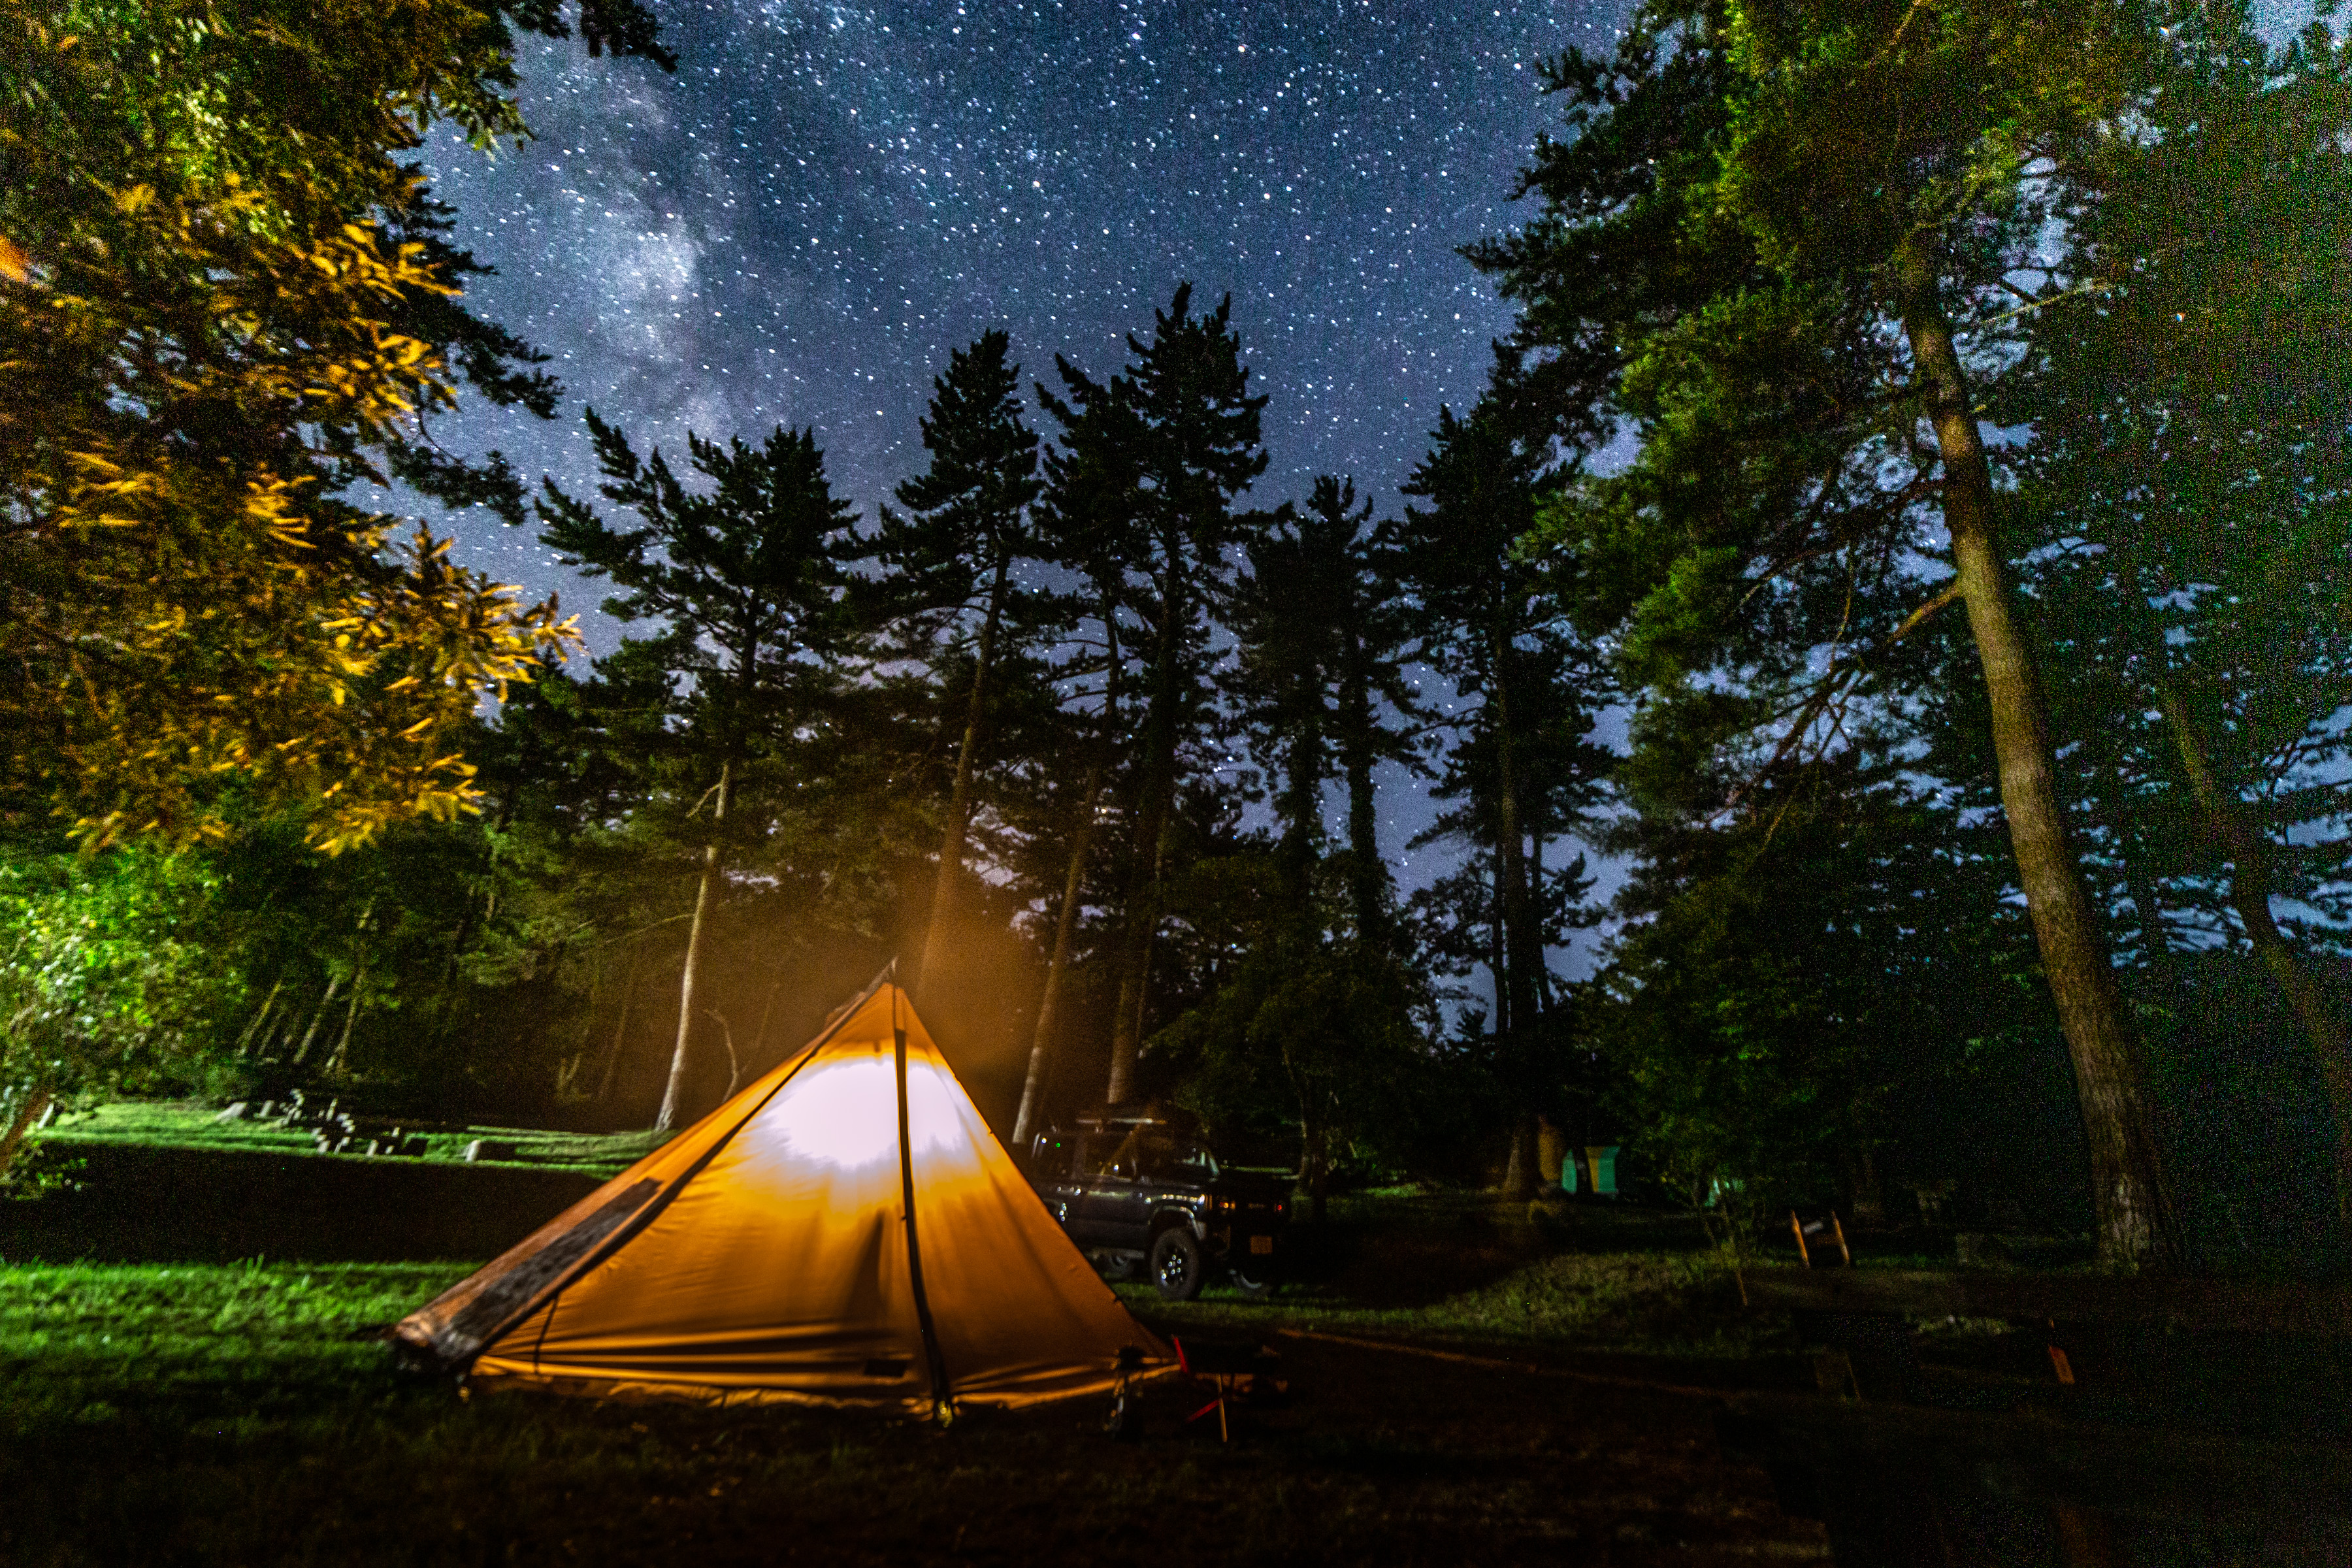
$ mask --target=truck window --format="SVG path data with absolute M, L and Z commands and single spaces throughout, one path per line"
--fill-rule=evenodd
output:
M 1106 1132 L 1087 1134 L 1080 1141 L 1076 1173 L 1083 1175 L 1125 1176 L 1134 1173 L 1135 1141 L 1132 1131 L 1125 1135 Z

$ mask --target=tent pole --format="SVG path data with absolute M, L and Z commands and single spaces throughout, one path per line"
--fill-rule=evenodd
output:
M 945 1425 L 954 1415 L 943 1358 L 925 1289 L 918 1242 L 914 1181 L 911 1161 L 908 1082 L 907 1031 L 893 1024 L 898 1142 L 902 1181 L 902 1200 L 911 1291 L 926 1355 L 935 1416 Z

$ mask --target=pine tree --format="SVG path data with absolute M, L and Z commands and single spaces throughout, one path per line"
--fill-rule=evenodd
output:
M 1540 569 L 1518 554 L 1518 542 L 1534 525 L 1538 487 L 1545 476 L 1548 446 L 1523 428 L 1515 365 L 1504 361 L 1488 395 L 1465 417 L 1443 409 L 1431 449 L 1404 488 L 1428 509 L 1407 508 L 1397 566 L 1413 598 L 1419 621 L 1416 652 L 1471 700 L 1449 793 L 1468 793 L 1471 807 L 1441 826 L 1465 830 L 1494 853 L 1500 951 L 1495 1014 L 1501 1069 L 1527 1108 L 1513 1133 L 1509 1184 L 1532 1191 L 1536 1176 L 1534 1096 L 1549 1078 L 1564 1021 L 1551 1017 L 1541 893 L 1530 863 L 1529 844 L 1567 823 L 1569 803 L 1588 800 L 1604 761 L 1586 737 L 1603 698 L 1598 666 L 1559 631 L 1559 611 Z M 1542 752 L 1557 750 L 1553 736 L 1567 740 L 1580 775 L 1559 779 L 1559 805 L 1548 805 L 1532 764 Z
M 1979 656 L 2016 867 L 2071 1051 L 2090 1143 L 2102 1258 L 2119 1266 L 2178 1253 L 2142 1061 L 2065 820 L 2031 646 L 2012 591 L 1979 383 L 2016 363 L 1998 346 L 2017 293 L 2049 277 L 2042 243 L 2067 175 L 2121 128 L 2164 47 L 2148 13 L 2095 6 L 2016 7 L 1997 0 L 1930 8 L 1890 1 L 1835 11 L 1681 2 L 1645 6 L 1610 61 L 1568 52 L 1549 73 L 1570 100 L 1571 140 L 1545 142 L 1525 182 L 1546 204 L 1536 223 L 1473 254 L 1524 307 L 1520 346 L 1552 351 L 1538 375 L 1559 429 L 1583 437 L 1630 426 L 1643 446 L 1625 472 L 1583 487 L 1551 513 L 1549 540 L 1585 562 L 1587 626 L 1621 634 L 1625 668 L 1664 710 L 1720 736 L 1778 732 L 1769 766 L 1817 755 L 1885 654 L 1941 605 L 1962 602 Z M 1906 562 L 1937 548 L 1939 526 L 1951 577 L 1938 592 L 1912 581 Z
M 642 463 L 622 433 L 587 413 L 604 480 L 600 494 L 635 513 L 641 525 L 619 531 L 549 479 L 539 505 L 543 541 L 586 576 L 609 578 L 622 591 L 604 603 L 606 612 L 624 621 L 656 620 L 662 633 L 639 644 L 671 677 L 672 713 L 700 792 L 686 816 L 709 809 L 680 991 L 676 1043 L 656 1129 L 677 1124 L 697 1013 L 697 982 L 708 929 L 723 892 L 722 836 L 744 768 L 803 724 L 835 679 L 831 661 L 850 636 L 846 566 L 864 548 L 854 532 L 855 510 L 833 496 L 812 430 L 791 434 L 779 426 L 760 447 L 688 437 L 693 468 L 710 485 L 708 494 L 687 489 L 657 449 Z
M 1232 676 L 1237 700 L 1256 728 L 1260 752 L 1286 776 L 1279 812 L 1285 824 L 1286 858 L 1297 863 L 1320 832 L 1321 790 L 1328 777 L 1343 778 L 1347 791 L 1346 869 L 1354 924 L 1360 934 L 1377 942 L 1389 925 L 1394 889 L 1379 846 L 1375 771 L 1381 763 L 1415 759 L 1412 725 L 1423 717 L 1405 673 L 1411 619 L 1397 590 L 1392 523 L 1373 524 L 1370 499 L 1359 503 L 1352 479 L 1319 476 L 1304 508 L 1280 511 L 1276 528 L 1247 543 L 1248 574 L 1234 585 L 1229 615 L 1242 654 Z
M 2342 277 L 2339 214 L 2352 199 L 2352 47 L 2319 31 L 2273 52 L 2255 36 L 2244 7 L 2217 5 L 2178 17 L 2159 86 L 2140 102 L 2140 133 L 2113 141 L 2075 174 L 2072 247 L 2061 272 L 2084 283 L 2047 290 L 2031 363 L 2006 405 L 2032 414 L 2036 438 L 2020 460 L 2021 520 L 2042 548 L 2028 565 L 2045 639 L 2066 651 L 2052 695 L 2079 788 L 2102 805 L 2114 869 L 2136 911 L 2143 963 L 2169 969 L 2166 911 L 2202 910 L 2207 936 L 2244 942 L 2303 1029 L 2334 1111 L 2337 1224 L 2352 1225 L 2352 1015 L 2330 991 L 2325 925 L 2277 918 L 2272 901 L 2326 910 L 2352 844 L 2330 826 L 2347 807 L 2346 740 L 2336 718 L 2352 700 L 2352 639 L 2341 609 L 2352 592 L 2352 379 L 2342 367 L 2352 296 Z
M 1024 647 L 1052 627 L 1055 601 L 1023 584 L 1014 574 L 1021 562 L 1040 559 L 1044 548 L 1029 526 L 1028 510 L 1040 493 L 1037 437 L 1022 420 L 1018 366 L 1008 363 L 1009 339 L 1002 330 L 986 332 L 967 349 L 954 352 L 947 373 L 934 381 L 934 394 L 920 429 L 932 461 L 924 474 L 899 485 L 895 493 L 907 516 L 884 510 L 877 555 L 893 575 L 884 581 L 895 607 L 934 624 L 932 659 L 969 658 L 971 672 L 924 946 L 907 984 L 917 993 L 937 977 L 955 936 L 956 894 L 963 875 L 975 784 L 1004 637 Z
M 1265 398 L 1250 396 L 1226 299 L 1210 316 L 1192 317 L 1191 285 L 1184 284 L 1156 319 L 1151 342 L 1129 339 L 1134 358 L 1121 374 L 1103 384 L 1057 359 L 1065 395 L 1040 391 L 1045 405 L 1064 429 L 1063 448 L 1047 464 L 1057 512 L 1084 521 L 1096 536 L 1074 547 L 1120 574 L 1116 610 L 1135 623 L 1125 641 L 1140 665 L 1142 727 L 1112 1041 L 1108 1097 L 1114 1103 L 1130 1095 L 1142 1037 L 1149 974 L 1188 748 L 1211 715 L 1212 616 L 1231 574 L 1227 556 L 1253 524 L 1234 504 L 1267 466 L 1258 426 Z

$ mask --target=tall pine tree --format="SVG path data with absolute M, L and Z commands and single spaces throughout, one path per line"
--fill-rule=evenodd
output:
M 643 647 L 671 677 L 672 721 L 683 737 L 694 793 L 686 818 L 702 818 L 696 898 L 681 981 L 675 1046 L 656 1129 L 673 1128 L 679 1115 L 698 1010 L 696 984 L 710 921 L 723 894 L 722 845 L 730 806 L 744 766 L 797 729 L 835 679 L 830 663 L 852 631 L 845 599 L 848 563 L 866 548 L 854 533 L 854 509 L 833 495 L 812 430 L 791 434 L 780 426 L 758 447 L 688 436 L 692 465 L 709 489 L 688 490 L 657 449 L 641 462 L 624 434 L 591 411 L 587 415 L 609 501 L 635 512 L 639 526 L 618 530 L 550 479 L 539 506 L 544 541 L 586 576 L 610 578 L 620 590 L 603 607 L 619 620 L 656 620 L 663 629 Z

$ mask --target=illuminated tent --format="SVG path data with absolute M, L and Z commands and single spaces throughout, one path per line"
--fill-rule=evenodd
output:
M 719 1404 L 775 1400 L 933 1411 L 949 1403 L 1017 1405 L 1109 1389 L 1127 1373 L 1167 1366 L 1167 1350 L 1130 1316 L 1050 1215 L 977 1111 L 898 987 L 886 975 L 806 1047 L 679 1135 L 397 1325 L 395 1338 L 412 1351 L 480 1380 L 607 1396 L 667 1395 Z

